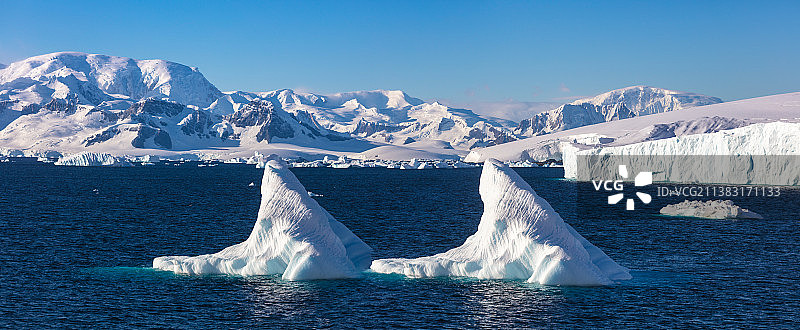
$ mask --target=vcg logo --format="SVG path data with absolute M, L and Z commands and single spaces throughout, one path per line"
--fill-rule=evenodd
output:
M 608 196 L 608 204 L 616 204 L 624 198 L 624 189 L 623 180 L 592 180 L 592 183 L 596 191 L 600 191 L 601 188 L 606 191 L 619 193 Z M 652 172 L 639 172 L 634 179 L 634 187 L 640 187 L 652 184 Z M 635 192 L 635 194 L 645 205 L 651 202 L 652 198 L 649 194 L 640 192 Z M 629 177 L 626 165 L 619 165 L 619 173 L 622 178 L 626 179 Z M 626 203 L 626 210 L 635 210 L 634 198 L 627 198 Z

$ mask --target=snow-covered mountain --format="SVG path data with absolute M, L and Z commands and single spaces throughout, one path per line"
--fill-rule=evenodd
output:
M 286 89 L 264 92 L 237 91 L 222 93 L 195 68 L 161 60 L 135 60 L 130 58 L 71 52 L 63 52 L 32 57 L 12 64 L 0 71 L 0 147 L 25 149 L 36 148 L 75 152 L 85 149 L 111 150 L 123 153 L 130 149 L 199 150 L 226 148 L 263 148 L 265 144 L 282 144 L 329 150 L 359 152 L 381 145 L 402 145 L 414 149 L 420 144 L 442 146 L 450 152 L 494 145 L 516 140 L 508 121 L 485 118 L 465 109 L 455 109 L 435 102 L 428 103 L 399 91 L 383 90 L 361 91 L 323 95 L 296 92 Z
M 42 105 L 53 99 L 64 99 L 70 96 L 76 97 L 78 104 L 91 105 L 103 109 L 125 109 L 132 103 L 145 98 L 167 99 L 178 103 L 200 107 L 207 107 L 223 94 L 196 69 L 180 64 L 162 60 L 135 60 L 130 58 L 73 52 L 60 52 L 37 56 L 13 63 L 0 70 L 0 98 L 15 102 L 14 109 L 21 110 L 25 105 L 34 104 Z
M 638 143 L 691 135 L 711 133 L 739 128 L 757 123 L 780 122 L 800 122 L 800 92 L 796 92 L 682 109 L 645 116 L 595 124 L 527 138 L 501 145 L 474 150 L 466 157 L 466 161 L 479 162 L 489 158 L 512 161 L 562 159 L 562 143 L 566 142 L 579 149 L 588 149 L 629 145 Z
M 323 95 L 307 93 L 299 93 L 286 89 L 262 93 L 232 92 L 225 95 L 209 107 L 213 113 L 228 114 L 254 99 L 267 100 L 296 116 L 313 119 L 314 124 L 333 131 L 378 143 L 402 145 L 425 140 L 443 141 L 458 149 L 467 150 L 473 148 L 499 144 L 516 139 L 506 123 L 500 121 L 482 117 L 469 110 L 451 108 L 436 102 L 428 103 L 408 95 L 402 91 L 384 90 L 361 91 Z
M 30 153 L 53 151 L 76 153 L 83 151 L 166 155 L 179 153 L 212 154 L 222 157 L 234 155 L 252 155 L 253 151 L 274 152 L 290 157 L 319 157 L 332 154 L 369 158 L 437 157 L 450 158 L 467 155 L 467 161 L 480 161 L 489 157 L 505 160 L 541 160 L 562 158 L 561 143 L 566 142 L 581 148 L 608 147 L 732 129 L 766 121 L 799 121 L 800 92 L 719 104 L 719 98 L 642 86 L 629 87 L 567 104 L 524 121 L 514 130 L 507 121 L 479 115 L 471 111 L 411 97 L 402 91 L 386 90 L 359 91 L 326 95 L 297 92 L 287 89 L 264 92 L 233 91 L 222 93 L 195 68 L 161 60 L 138 60 L 122 57 L 69 52 L 38 56 L 13 63 L 0 70 L 0 150 L 18 149 Z
M 450 106 L 459 107 L 467 107 L 479 115 L 489 118 L 497 118 L 509 121 L 512 127 L 516 127 L 520 121 L 530 118 L 539 113 L 557 108 L 562 103 L 550 102 L 531 102 L 508 100 L 509 101 L 489 102 L 473 102 L 468 105 L 462 104 L 461 105 L 455 104 Z
M 681 92 L 646 86 L 634 86 L 615 90 L 589 98 L 577 100 L 549 111 L 542 112 L 520 122 L 519 126 L 515 129 L 515 133 L 522 136 L 533 136 L 551 133 L 588 125 L 666 112 L 723 102 L 718 98 L 698 94 Z

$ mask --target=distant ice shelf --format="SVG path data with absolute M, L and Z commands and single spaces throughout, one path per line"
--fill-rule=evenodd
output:
M 583 150 L 568 143 L 562 145 L 565 178 L 587 181 L 614 174 L 620 162 L 639 171 L 653 171 L 653 180 L 663 182 L 743 184 L 786 185 L 800 185 L 800 123 L 772 122 L 755 124 L 739 128 L 710 133 L 683 136 L 613 147 L 606 147 Z

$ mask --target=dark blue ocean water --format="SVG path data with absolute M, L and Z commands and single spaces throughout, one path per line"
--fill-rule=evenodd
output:
M 227 327 L 423 327 L 427 328 L 502 327 L 548 328 L 603 327 L 768 327 L 797 328 L 800 322 L 800 192 L 786 189 L 780 199 L 735 199 L 738 204 L 765 215 L 765 220 L 731 221 L 658 216 L 657 210 L 666 200 L 632 212 L 605 204 L 604 195 L 592 198 L 576 193 L 577 183 L 553 178 L 562 174 L 558 168 L 518 169 L 519 173 L 579 232 L 621 264 L 632 269 L 633 280 L 608 287 L 588 288 L 544 287 L 519 281 L 459 279 L 410 279 L 392 275 L 366 274 L 362 279 L 288 282 L 272 277 L 182 276 L 149 269 L 152 258 L 163 255 L 193 255 L 211 253 L 246 239 L 254 223 L 260 198 L 258 188 L 247 184 L 260 181 L 262 171 L 242 164 L 207 167 L 76 168 L 36 164 L 0 164 L 0 326 L 140 327 L 216 328 Z M 384 169 L 294 169 L 297 176 L 309 191 L 324 195 L 315 199 L 375 250 L 375 257 L 414 257 L 441 252 L 458 245 L 476 229 L 483 208 L 478 193 L 479 169 L 405 171 Z

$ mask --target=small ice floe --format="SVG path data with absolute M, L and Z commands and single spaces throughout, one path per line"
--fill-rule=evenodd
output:
M 252 182 L 247 186 L 251 187 L 255 187 L 257 185 L 253 182 Z
M 333 163 L 332 165 L 331 163 L 331 168 L 340 169 L 346 169 L 351 167 L 353 165 L 349 163 Z
M 324 197 L 323 195 L 319 194 L 309 191 L 307 192 L 310 197 Z
M 667 205 L 660 210 L 660 213 L 665 215 L 714 219 L 763 219 L 763 217 L 757 213 L 748 210 L 736 205 L 731 200 L 713 200 L 704 202 L 700 201 L 691 201 L 687 200 L 677 204 Z

